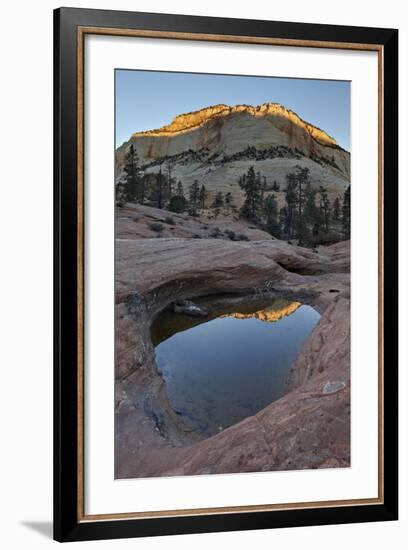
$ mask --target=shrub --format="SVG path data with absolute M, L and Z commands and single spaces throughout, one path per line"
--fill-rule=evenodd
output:
M 184 196 L 181 196 L 175 195 L 170 199 L 168 207 L 169 210 L 174 212 L 181 213 L 185 211 L 187 207 L 187 201 Z
M 237 240 L 244 241 L 249 241 L 249 239 L 247 235 L 243 234 L 238 234 L 237 236 Z
M 171 225 L 176 225 L 176 222 L 173 217 L 169 216 L 166 216 L 164 220 L 165 223 Z
M 229 229 L 225 230 L 225 233 L 230 240 L 235 240 L 236 238 L 235 232 L 231 230 L 227 230 Z
M 164 228 L 162 224 L 157 222 L 153 222 L 148 224 L 148 227 L 153 231 L 160 233 Z
M 221 236 L 221 231 L 219 227 L 215 227 L 210 233 L 209 236 L 212 238 L 217 238 Z

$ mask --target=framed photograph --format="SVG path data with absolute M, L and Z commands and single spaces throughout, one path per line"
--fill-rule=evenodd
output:
M 64 541 L 392 520 L 397 516 L 397 30 L 63 8 L 55 11 L 54 75 L 55 96 L 55 440 L 55 540 Z

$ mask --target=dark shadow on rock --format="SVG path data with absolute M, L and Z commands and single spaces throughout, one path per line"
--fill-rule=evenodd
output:
M 40 534 L 47 538 L 52 539 L 53 535 L 53 525 L 51 521 L 24 521 L 20 524 Z

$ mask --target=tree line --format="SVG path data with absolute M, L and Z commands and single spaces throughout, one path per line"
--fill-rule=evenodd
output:
M 208 201 L 209 195 L 205 184 L 200 185 L 196 179 L 185 191 L 181 180 L 176 181 L 172 174 L 172 164 L 168 163 L 156 173 L 144 174 L 141 169 L 137 152 L 133 145 L 130 145 L 125 157 L 124 170 L 124 175 L 122 179 L 116 186 L 116 205 L 121 206 L 128 202 L 133 203 L 149 204 L 160 209 L 166 209 L 177 213 L 188 212 L 193 216 L 197 216 L 200 210 L 211 207 L 216 218 L 222 210 L 227 215 L 234 207 L 232 193 L 216 192 L 212 204 Z
M 275 194 L 266 195 L 266 182 L 259 172 L 255 172 L 253 165 L 240 177 L 238 182 L 245 195 L 245 199 L 240 211 L 241 216 L 253 222 L 264 226 L 267 231 L 277 238 L 298 240 L 299 245 L 313 245 L 339 240 L 338 235 L 345 239 L 350 238 L 350 185 L 341 197 L 336 196 L 332 204 L 329 199 L 327 190 L 323 185 L 316 189 L 312 187 L 309 168 L 296 165 L 294 171 L 286 175 L 285 204 L 280 208 Z
M 286 175 L 286 187 L 284 191 L 285 204 L 279 208 L 278 200 L 274 192 L 280 191 L 280 185 L 274 180 L 272 187 L 268 187 L 265 177 L 252 166 L 239 178 L 238 183 L 244 194 L 244 202 L 239 211 L 240 216 L 263 228 L 276 238 L 285 239 L 296 239 L 300 245 L 313 246 L 350 238 L 350 185 L 342 196 L 338 196 L 331 202 L 326 188 L 321 185 L 317 189 L 311 186 L 310 169 L 296 165 L 293 171 Z M 181 180 L 176 181 L 172 173 L 172 164 L 168 163 L 156 173 L 145 174 L 141 171 L 137 151 L 131 144 L 125 156 L 123 179 L 116 185 L 116 205 L 123 206 L 126 202 L 147 204 L 178 213 L 187 212 L 193 216 L 197 216 L 201 210 L 212 207 L 214 218 L 222 212 L 227 215 L 232 211 L 237 212 L 231 193 L 216 192 L 210 205 L 208 192 L 204 184 L 200 185 L 196 179 L 185 191 Z

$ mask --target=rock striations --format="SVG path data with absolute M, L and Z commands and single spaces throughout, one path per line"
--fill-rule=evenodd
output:
M 230 106 L 221 104 L 178 116 L 169 124 L 159 129 L 136 133 L 118 148 L 116 156 L 117 180 L 121 179 L 125 154 L 131 142 L 137 150 L 142 168 L 146 174 L 158 172 L 161 167 L 171 163 L 173 177 L 182 181 L 184 185 L 189 185 L 196 179 L 211 191 L 230 191 L 238 197 L 240 193 L 237 180 L 252 165 L 265 176 L 267 183 L 271 185 L 275 182 L 283 186 L 287 175 L 296 164 L 309 167 L 314 185 L 324 185 L 332 192 L 342 192 L 348 186 L 350 178 L 350 154 L 338 145 L 335 139 L 319 128 L 305 121 L 294 112 L 277 103 L 266 103 L 258 106 L 242 105 Z
M 266 103 L 258 106 L 242 105 L 230 106 L 223 104 L 212 106 L 189 113 L 178 115 L 170 124 L 158 129 L 133 134 L 134 137 L 145 135 L 156 136 L 171 136 L 197 128 L 209 122 L 211 119 L 230 116 L 239 113 L 244 113 L 256 117 L 272 116 L 285 118 L 305 130 L 317 141 L 322 145 L 329 146 L 338 147 L 337 141 L 325 132 L 300 118 L 297 114 L 278 103 Z

